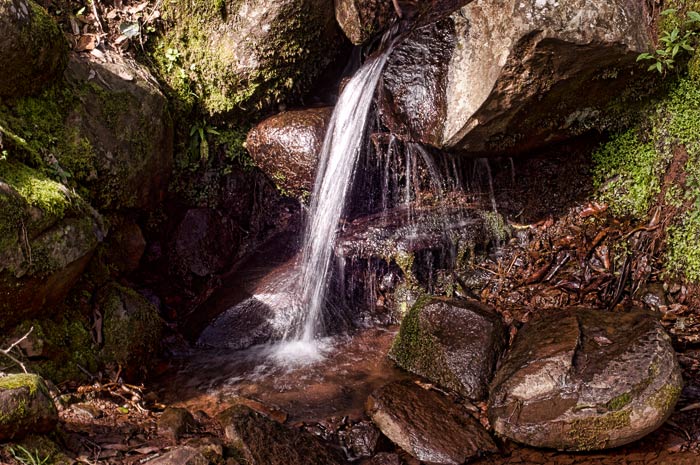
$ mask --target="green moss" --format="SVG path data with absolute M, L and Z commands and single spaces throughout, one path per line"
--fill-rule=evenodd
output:
M 0 378 L 0 390 L 9 390 L 18 389 L 22 387 L 28 387 L 30 395 L 34 395 L 37 390 L 46 390 L 39 376 L 32 374 L 12 374 Z
M 682 390 L 680 386 L 669 384 L 663 386 L 660 390 L 651 397 L 649 404 L 650 405 L 660 412 L 671 412 L 680 397 L 681 392 Z
M 417 300 L 402 320 L 399 332 L 393 342 L 389 353 L 389 357 L 402 367 L 429 366 L 435 356 L 434 352 L 435 342 L 433 336 L 424 332 L 421 328 L 420 323 L 420 315 L 424 307 L 430 302 L 430 298 L 426 296 L 421 296 Z
M 632 399 L 631 393 L 626 392 L 610 400 L 605 406 L 610 410 L 616 411 L 622 409 L 630 403 Z
M 28 167 L 20 162 L 7 161 L 0 161 L 0 179 L 13 187 L 26 201 L 30 205 L 39 209 L 56 219 L 61 219 L 72 203 L 65 187 L 59 183 L 50 179 L 39 171 Z
M 488 239 L 493 239 L 500 243 L 504 243 L 511 233 L 511 230 L 502 215 L 496 212 L 488 211 L 480 211 L 479 214 L 484 220 L 487 233 L 490 237 Z
M 575 450 L 584 451 L 603 449 L 607 447 L 607 443 L 610 433 L 622 428 L 628 427 L 631 423 L 630 417 L 631 409 L 625 409 L 611 412 L 604 415 L 583 419 L 574 420 L 569 424 L 568 433 L 569 437 L 575 445 Z

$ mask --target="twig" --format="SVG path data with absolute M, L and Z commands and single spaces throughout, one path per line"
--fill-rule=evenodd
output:
M 398 2 L 398 0 L 392 0 L 393 5 L 398 17 L 403 19 L 403 15 L 402 10 Z
M 16 347 L 19 344 L 25 340 L 30 335 L 33 330 L 33 325 L 26 334 L 25 334 L 19 339 L 13 343 L 6 349 L 0 349 L 0 353 L 1 353 L 10 359 L 15 363 L 21 367 L 24 373 L 28 373 L 27 369 L 23 363 L 12 355 L 11 356 L 10 351 Z
M 94 15 L 98 26 L 99 26 L 100 32 L 102 34 L 104 33 L 104 29 L 101 18 L 100 17 L 97 8 L 97 0 L 90 0 L 90 2 L 92 9 Z

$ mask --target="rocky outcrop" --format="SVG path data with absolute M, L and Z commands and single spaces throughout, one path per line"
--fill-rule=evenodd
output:
M 434 391 L 423 389 L 412 382 L 388 384 L 373 393 L 367 401 L 367 412 L 383 433 L 395 444 L 420 461 L 438 465 L 461 465 L 470 459 L 489 452 L 497 452 L 497 448 L 484 428 L 468 414 L 464 407 L 454 403 L 446 397 Z
M 134 290 L 112 283 L 100 290 L 97 296 L 96 312 L 100 315 L 103 323 L 98 334 L 98 343 L 102 343 L 101 355 L 104 361 L 117 363 L 125 369 L 127 377 L 134 378 L 145 373 L 159 349 L 163 323 L 156 307 Z
M 58 414 L 45 383 L 39 376 L 31 374 L 13 374 L 0 377 L 0 441 L 17 440 L 30 433 L 37 434 L 46 433 L 52 431 L 58 422 Z
M 452 151 L 475 154 L 516 153 L 561 140 L 594 128 L 603 128 L 621 116 L 608 111 L 623 108 L 630 84 L 635 81 L 635 58 L 652 43 L 646 25 L 646 15 L 642 3 L 619 0 L 608 2 L 526 0 L 498 0 L 490 2 L 475 2 L 463 7 L 450 17 L 414 30 L 394 51 L 386 67 L 382 89 L 381 113 L 385 124 L 403 137 Z
M 505 334 L 500 317 L 493 309 L 475 301 L 437 300 L 427 301 L 423 299 L 414 305 L 402 322 L 400 330 L 394 342 L 389 355 L 400 367 L 424 377 L 445 388 L 450 389 L 470 399 L 484 399 L 488 392 L 488 386 L 499 358 L 505 346 Z
M 335 15 L 337 20 L 343 31 L 353 44 L 357 45 L 361 45 L 389 24 L 392 17 L 396 15 L 391 2 L 383 0 L 335 0 Z
M 243 405 L 238 405 L 225 410 L 218 418 L 224 429 L 224 434 L 229 446 L 236 449 L 246 464 L 254 465 L 322 464 L 327 465 L 339 465 L 344 463 L 340 457 L 320 442 L 317 438 L 310 434 L 286 427 Z
M 246 142 L 246 147 L 255 162 L 276 184 L 281 190 L 295 196 L 307 195 L 312 191 L 318 159 L 328 123 L 333 111 L 332 106 L 302 110 L 288 111 L 273 116 L 256 125 L 249 133 Z
M 334 17 L 333 2 L 325 0 L 253 0 L 244 2 L 233 0 L 210 2 L 198 0 L 190 2 L 176 2 L 164 4 L 164 13 L 169 25 L 160 41 L 156 58 L 159 62 L 163 76 L 186 104 L 195 95 L 200 96 L 203 107 L 211 115 L 237 115 L 275 108 L 279 103 L 290 103 L 306 92 L 336 55 L 342 36 Z
M 48 83 L 62 72 L 66 62 L 68 44 L 58 26 L 44 9 L 31 0 L 1 0 L 0 5 L 0 61 L 3 65 L 0 69 L 0 98 L 14 98 L 38 92 Z
M 561 450 L 592 450 L 616 447 L 639 439 L 659 427 L 671 413 L 681 392 L 682 382 L 679 366 L 668 336 L 653 315 L 645 312 L 615 313 L 579 308 L 551 313 L 535 319 L 521 329 L 510 352 L 499 369 L 493 382 L 489 402 L 489 418 L 497 433 L 524 444 Z
M 16 161 L 0 160 L 0 303 L 1 327 L 15 324 L 24 319 L 37 316 L 62 300 L 82 273 L 98 243 L 103 239 L 105 232 L 101 217 L 66 186 L 49 178 L 41 172 Z

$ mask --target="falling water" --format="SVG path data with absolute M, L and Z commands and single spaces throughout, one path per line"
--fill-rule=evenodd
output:
M 320 165 L 317 172 L 302 256 L 300 304 L 302 310 L 298 323 L 290 327 L 284 338 L 286 342 L 295 341 L 306 343 L 313 341 L 322 325 L 322 310 L 328 285 L 329 270 L 333 255 L 333 247 L 337 234 L 338 225 L 344 209 L 361 149 L 365 128 L 375 89 L 390 51 L 388 47 L 381 55 L 364 64 L 346 86 L 338 101 L 329 124 L 320 154 Z

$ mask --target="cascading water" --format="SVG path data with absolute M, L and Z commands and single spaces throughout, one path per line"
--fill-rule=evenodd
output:
M 342 216 L 359 156 L 368 116 L 376 87 L 390 52 L 390 46 L 381 54 L 365 63 L 348 83 L 340 96 L 329 124 L 320 154 L 320 164 L 317 172 L 308 224 L 306 229 L 300 269 L 301 275 L 298 316 L 284 336 L 284 342 L 312 343 L 324 325 L 322 311 L 328 286 L 329 271 L 333 255 L 333 249 L 339 222 Z

